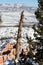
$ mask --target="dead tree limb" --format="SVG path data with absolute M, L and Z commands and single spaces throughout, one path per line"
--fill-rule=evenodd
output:
M 23 24 L 24 15 L 23 14 L 24 11 L 22 11 L 21 14 L 19 25 L 17 38 L 17 57 L 15 58 L 19 59 L 19 54 L 21 41 L 21 35 Z

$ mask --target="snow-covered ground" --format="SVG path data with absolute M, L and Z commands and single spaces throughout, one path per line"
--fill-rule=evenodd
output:
M 4 27 L 0 29 L 0 39 L 5 37 L 9 39 L 4 40 L 0 40 L 0 41 L 1 47 L 3 43 L 3 45 L 8 43 L 12 43 L 16 42 L 17 36 L 18 27 L 5 27 L 4 29 Z M 22 43 L 26 43 L 24 45 L 27 46 L 27 41 L 26 36 L 27 34 L 29 38 L 30 36 L 33 40 L 34 38 L 33 33 L 34 35 L 34 30 L 32 28 L 24 27 L 23 26 L 22 31 L 21 38 L 22 36 L 21 41 Z M 23 47 L 24 47 L 25 46 L 23 46 Z
M 11 26 L 19 25 L 20 17 L 21 11 L 19 12 L 3 12 L 1 13 L 2 17 L 1 15 L 3 23 L 1 24 L 0 25 Z M 37 24 L 37 21 L 35 17 L 35 14 L 30 12 L 24 11 L 24 25 L 29 25 L 27 26 L 34 24 L 32 23 Z M 31 23 L 31 24 L 30 25 L 30 23 Z

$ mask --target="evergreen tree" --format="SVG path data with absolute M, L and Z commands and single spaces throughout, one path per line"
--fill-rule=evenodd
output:
M 36 17 L 39 22 L 37 26 L 34 25 L 33 28 L 35 31 L 36 32 L 38 33 L 36 34 L 34 34 L 34 35 L 36 39 L 37 46 L 37 50 L 39 55 L 36 54 L 37 59 L 41 61 L 38 62 L 43 61 L 43 0 L 38 0 L 38 7 L 36 12 L 35 10 L 35 13 Z M 42 65 L 42 64 L 41 63 L 41 65 Z
M 31 47 L 33 44 L 32 40 L 33 41 L 30 36 L 30 38 L 28 38 L 28 34 L 26 37 L 26 38 L 29 45 L 29 50 L 30 50 L 27 55 L 30 57 L 28 58 L 33 58 L 34 54 L 33 56 L 32 50 L 32 47 Z

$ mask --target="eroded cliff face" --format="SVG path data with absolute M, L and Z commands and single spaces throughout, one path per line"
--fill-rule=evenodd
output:
M 16 52 L 16 48 L 14 48 L 15 46 L 15 44 L 8 44 L 4 47 L 6 48 L 2 48 L 4 49 L 0 52 L 0 64 L 4 64 L 4 62 L 8 60 L 10 58 L 11 59 L 15 59 Z

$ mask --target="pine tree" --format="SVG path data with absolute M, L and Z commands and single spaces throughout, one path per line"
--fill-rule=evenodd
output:
M 27 42 L 29 45 L 29 50 L 31 51 L 28 52 L 29 58 L 33 58 L 34 54 L 33 56 L 32 50 L 32 47 L 31 47 L 33 44 L 32 40 L 33 41 L 30 36 L 30 38 L 28 38 L 28 35 L 26 36 Z
M 38 7 L 36 12 L 35 10 L 35 13 L 36 17 L 39 22 L 37 26 L 34 25 L 33 28 L 35 31 L 36 32 L 38 33 L 36 34 L 34 34 L 36 39 L 37 47 L 38 49 L 37 50 L 39 55 L 37 55 L 37 59 L 41 61 L 38 62 L 43 61 L 43 0 L 38 0 Z M 38 41 L 38 42 L 37 43 L 37 41 Z

